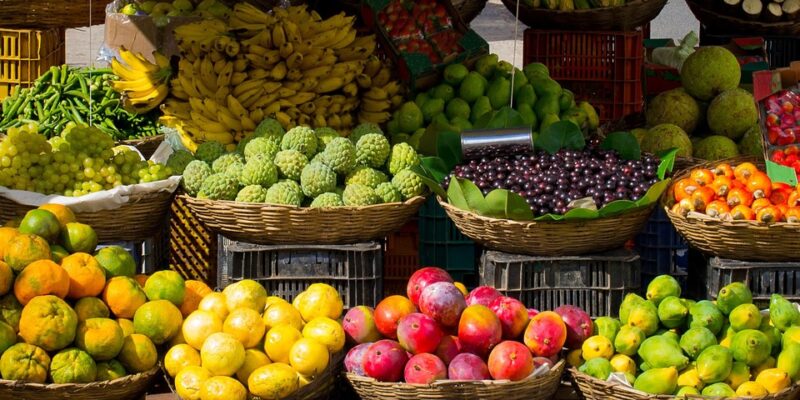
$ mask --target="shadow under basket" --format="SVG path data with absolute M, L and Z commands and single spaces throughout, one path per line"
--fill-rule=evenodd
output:
M 158 365 L 148 371 L 131 375 L 108 381 L 102 381 L 85 384 L 45 384 L 27 383 L 19 381 L 0 380 L 0 398 L 24 400 L 57 400 L 70 399 L 93 400 L 138 400 L 151 386 L 152 381 L 160 370 Z
M 532 377 L 519 381 L 457 381 L 443 380 L 427 385 L 387 382 L 380 382 L 372 378 L 364 377 L 349 373 L 345 376 L 362 399 L 399 400 L 417 399 L 444 400 L 541 400 L 550 399 L 558 389 L 564 369 L 565 361 L 561 359 L 550 371 L 543 375 Z

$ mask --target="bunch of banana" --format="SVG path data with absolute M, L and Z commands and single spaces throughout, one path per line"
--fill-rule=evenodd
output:
M 402 86 L 397 81 L 391 80 L 392 74 L 392 65 L 387 61 L 382 61 L 375 56 L 371 56 L 367 63 L 364 72 L 356 78 L 358 85 L 363 91 L 358 118 L 359 123 L 368 122 L 377 124 L 381 124 L 390 120 L 392 111 L 399 107 L 404 102 L 404 98 L 400 91 Z
M 169 93 L 168 81 L 172 73 L 169 59 L 157 52 L 153 53 L 156 63 L 151 63 L 140 54 L 135 54 L 121 47 L 119 54 L 121 61 L 115 58 L 111 61 L 112 71 L 120 78 L 110 82 L 114 90 L 122 94 L 123 104 L 127 111 L 143 114 L 159 106 L 167 97 Z

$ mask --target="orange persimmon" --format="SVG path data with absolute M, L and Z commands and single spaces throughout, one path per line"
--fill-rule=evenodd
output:
M 746 181 L 747 190 L 751 192 L 755 198 L 766 198 L 770 197 L 772 190 L 772 184 L 771 180 L 765 173 L 756 171 L 752 174 Z
M 733 183 L 732 179 L 724 175 L 720 175 L 715 178 L 710 185 L 710 186 L 715 192 L 718 197 L 724 197 L 728 194 L 729 190 L 733 188 Z
M 755 218 L 755 214 L 751 208 L 747 206 L 743 205 L 737 205 L 731 209 L 730 214 L 731 218 L 735 220 L 752 220 Z
M 690 175 L 691 179 L 701 186 L 709 185 L 715 179 L 715 174 L 711 170 L 702 168 L 698 168 L 693 170 Z
M 800 207 L 794 206 L 796 207 L 789 207 L 785 214 L 786 221 L 792 223 L 800 223 Z
M 734 178 L 734 171 L 730 164 L 726 163 L 721 163 L 714 167 L 712 170 L 713 173 L 718 176 L 725 176 L 732 179 Z
M 754 199 L 752 193 L 751 193 L 745 189 L 739 188 L 734 188 L 729 191 L 726 199 L 729 206 L 734 207 L 741 205 L 748 207 L 751 205 Z
M 693 192 L 698 188 L 696 182 L 689 178 L 684 178 L 675 183 L 673 187 L 674 197 L 675 201 L 678 202 L 690 197 Z
M 761 198 L 754 200 L 750 207 L 753 211 L 757 213 L 763 208 L 768 207 L 773 205 L 773 203 L 771 203 L 769 199 L 765 198 Z
M 705 210 L 705 214 L 712 217 L 718 218 L 730 212 L 730 208 L 726 202 L 720 199 L 718 199 L 711 202 L 706 206 Z
M 715 191 L 711 187 L 705 186 L 701 186 L 694 191 L 691 196 L 691 200 L 696 211 L 703 212 L 706 206 L 714 200 L 716 196 Z
M 783 217 L 781 210 L 777 207 L 773 206 L 769 206 L 763 208 L 757 212 L 756 219 L 758 222 L 772 223 L 781 221 Z
M 736 179 L 742 182 L 746 182 L 754 173 L 758 172 L 758 168 L 752 163 L 748 162 L 744 162 L 736 166 L 733 171 L 734 175 Z

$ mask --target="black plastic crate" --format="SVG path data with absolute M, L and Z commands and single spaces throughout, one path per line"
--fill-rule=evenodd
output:
M 599 254 L 558 257 L 541 257 L 511 254 L 493 251 L 487 251 L 483 253 L 480 271 L 481 285 L 493 286 L 505 295 L 519 299 L 527 306 L 542 310 L 551 310 L 563 304 L 571 304 L 582 308 L 593 317 L 608 315 L 615 316 L 626 293 L 638 292 L 640 288 L 640 266 L 639 257 L 635 252 L 625 249 L 619 249 Z
M 709 30 L 702 26 L 700 36 L 700 46 L 723 45 L 728 44 L 733 38 L 740 37 L 750 37 L 754 36 L 763 37 L 765 41 L 765 48 L 770 68 L 772 69 L 788 67 L 792 61 L 800 60 L 800 37 L 782 36 L 773 36 L 755 35 L 743 33 L 729 34 L 725 34 L 707 31 Z
M 218 256 L 218 287 L 223 288 L 232 283 L 245 279 L 251 279 L 259 282 L 267 289 L 268 293 L 290 301 L 313 283 L 326 283 L 336 288 L 342 298 L 345 308 L 361 305 L 375 306 L 383 297 L 382 277 L 383 265 L 383 246 L 377 242 L 367 242 L 349 245 L 260 245 L 234 241 L 219 235 Z
M 710 257 L 708 264 L 707 276 L 708 284 L 708 297 L 715 300 L 720 289 L 732 282 L 741 281 L 748 285 L 753 295 L 754 303 L 762 306 L 769 303 L 770 296 L 774 293 L 780 294 L 791 301 L 800 301 L 800 262 L 755 262 L 724 259 L 717 257 Z

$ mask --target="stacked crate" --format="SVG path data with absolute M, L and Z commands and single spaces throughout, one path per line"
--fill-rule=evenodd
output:
M 65 30 L 61 28 L 43 30 L 27 29 L 12 29 L 0 28 L 0 101 L 14 93 L 15 87 L 25 88 L 31 86 L 39 76 L 48 70 L 51 66 L 60 65 L 65 62 Z

